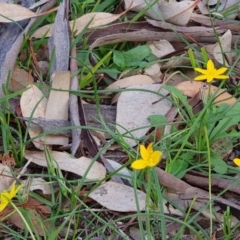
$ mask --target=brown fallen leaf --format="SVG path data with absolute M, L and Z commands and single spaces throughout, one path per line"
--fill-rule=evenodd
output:
M 183 94 L 189 97 L 193 97 L 200 92 L 201 93 L 201 97 L 204 96 L 206 96 L 206 98 L 209 94 L 209 85 L 203 82 L 193 81 L 186 81 L 181 83 L 177 84 L 179 85 L 174 86 L 181 91 L 182 91 Z M 235 103 L 236 103 L 237 99 L 227 92 L 226 89 L 218 89 L 218 87 L 211 85 L 210 86 L 210 94 L 212 95 L 216 94 L 216 96 L 214 100 L 215 104 L 218 106 L 223 103 L 225 103 L 231 106 Z
M 164 116 L 168 112 L 172 105 L 171 101 L 166 97 L 169 92 L 163 89 L 161 84 L 147 84 L 143 85 L 135 85 L 127 88 L 128 91 L 122 92 L 118 100 L 117 106 L 116 127 L 118 133 L 122 134 L 124 139 L 128 145 L 133 146 L 138 145 L 138 140 L 144 136 L 151 127 L 148 117 L 152 115 L 160 115 Z M 145 114 L 138 114 L 143 113 Z
M 50 119 L 53 120 L 68 120 L 69 97 L 70 79 L 70 72 L 68 71 L 56 71 L 52 77 L 52 87 L 53 89 L 51 90 L 46 108 L 45 117 L 46 120 Z M 68 143 L 68 137 L 64 136 L 56 135 L 48 135 L 48 136 L 47 140 L 49 144 L 54 145 L 67 145 Z
M 106 169 L 104 167 L 101 163 L 97 162 L 92 163 L 92 159 L 85 157 L 81 157 L 77 159 L 73 157 L 69 154 L 64 152 L 51 151 L 51 155 L 54 160 L 53 163 L 54 167 L 70 172 L 74 173 L 78 175 L 83 176 L 85 173 L 87 179 L 97 179 L 101 180 L 105 177 L 106 173 Z M 25 151 L 25 158 L 34 163 L 40 166 L 48 167 L 48 164 L 44 151 Z M 90 170 L 89 166 L 91 166 Z M 87 170 L 87 175 L 86 173 Z
M 220 20 L 215 18 L 211 18 L 207 16 L 205 16 L 201 14 L 192 13 L 191 18 L 192 21 L 199 23 L 205 26 L 211 27 L 212 26 L 218 27 L 224 29 L 230 30 L 235 32 L 239 32 L 240 30 L 240 23 L 238 22 L 231 22 L 223 20 Z
M 225 35 L 220 36 L 217 43 L 215 45 L 214 43 L 213 51 L 213 55 L 216 60 L 221 64 L 225 64 L 228 68 L 229 65 L 232 65 L 232 58 L 233 56 L 231 47 L 232 39 L 232 34 L 230 30 L 226 30 L 228 31 L 223 34 Z M 227 62 L 225 58 L 225 56 L 227 58 Z M 223 53 L 225 54 L 222 54 Z
M 193 187 L 187 183 L 182 180 L 179 179 L 172 175 L 157 167 L 158 168 L 156 168 L 160 184 L 165 187 L 166 187 L 169 192 L 172 192 L 178 194 L 180 199 L 185 200 L 191 200 L 196 196 L 197 196 L 197 200 L 198 202 L 198 198 L 201 202 L 208 202 L 209 200 L 209 192 L 206 191 L 196 187 Z M 216 195 L 212 194 L 211 197 L 215 201 L 231 207 L 235 209 L 240 210 L 240 206 L 238 204 L 232 203 L 232 202 L 221 197 L 217 197 Z
M 31 18 L 34 18 L 48 14 L 57 10 L 59 8 L 55 8 L 45 12 L 39 13 L 32 12 L 32 11 L 27 8 L 21 6 L 17 4 L 5 3 L 0 3 L 0 22 L 5 22 L 5 23 L 9 22 L 18 21 Z
M 187 27 L 175 25 L 173 24 L 167 23 L 160 21 L 153 20 L 149 19 L 147 19 L 147 22 L 156 27 L 158 27 L 164 29 L 171 29 L 178 32 L 187 33 L 205 32 L 213 32 L 215 31 L 219 33 L 223 33 L 224 31 L 225 30 L 218 29 L 214 29 L 211 27 L 193 26 L 187 26 Z
M 194 2 L 188 1 L 184 1 L 180 2 L 174 1 L 168 2 L 162 1 L 158 1 L 154 4 L 153 4 L 149 10 L 143 12 L 145 13 L 145 14 L 153 19 L 160 20 L 164 20 L 168 22 L 173 23 L 177 25 L 186 25 L 188 22 L 190 18 L 192 12 L 194 8 L 200 1 L 201 0 L 198 0 Z M 148 7 L 147 5 L 149 5 L 143 0 L 138 0 L 134 1 L 130 0 L 125 0 L 125 8 L 129 8 L 133 11 L 137 12 L 141 12 L 142 11 Z
M 6 24 L 4 28 L 4 31 L 1 31 L 0 38 L 0 51 L 1 55 L 0 74 L 0 86 L 1 86 L 7 83 L 6 82 L 8 78 L 9 72 L 12 71 L 16 63 L 17 58 L 26 34 L 27 34 L 30 28 L 36 20 L 38 18 L 33 18 L 28 22 L 30 23 L 24 22 L 26 23 L 20 22 L 21 28 L 16 24 Z M 39 12 L 43 12 L 47 11 L 55 6 L 56 2 L 56 0 L 50 0 L 49 2 L 42 6 L 39 10 Z M 0 98 L 4 96 L 3 91 L 4 90 L 0 87 Z M 20 4 L 26 4 L 27 1 L 23 0 Z
M 150 84 L 155 82 L 149 77 L 144 75 L 133 75 L 135 76 L 128 77 L 121 79 L 120 79 L 115 82 L 111 84 L 106 88 L 105 88 L 106 90 L 115 89 L 125 88 L 134 85 L 141 84 Z
M 116 20 L 126 13 L 126 11 L 119 14 L 114 14 L 102 12 L 96 12 L 88 13 L 75 20 L 70 21 L 69 23 L 74 35 L 78 35 L 81 32 L 87 27 L 88 28 L 93 28 L 105 25 L 115 21 Z M 48 24 L 38 29 L 32 36 L 32 37 L 36 38 L 40 38 L 46 34 L 46 37 L 50 37 L 52 34 L 52 30 L 53 24 Z
M 137 211 L 135 194 L 134 192 L 134 188 L 129 186 L 111 181 L 109 181 L 102 184 L 92 191 L 91 192 L 88 196 L 93 199 L 100 204 L 110 210 L 121 212 L 128 212 Z M 141 211 L 145 210 L 146 206 L 146 194 L 140 190 L 136 190 L 136 193 L 139 207 L 140 211 Z
M 3 154 L 0 154 L 0 161 L 2 161 L 2 164 L 5 165 L 10 166 L 14 166 L 12 167 L 16 166 L 16 162 L 11 151 L 9 151 Z
M 29 219 L 30 218 L 33 225 L 32 227 L 35 228 L 36 232 L 40 235 L 42 236 L 46 235 L 46 234 L 45 230 L 50 228 L 51 225 L 49 221 L 46 221 L 47 217 L 48 216 L 49 216 L 51 212 L 50 208 L 47 207 L 37 200 L 30 197 L 26 203 L 21 204 L 17 204 L 18 207 L 23 207 L 25 211 L 25 214 L 28 214 Z M 0 214 L 0 222 L 4 220 L 6 220 L 21 229 L 25 228 L 25 223 L 24 223 L 22 218 L 16 211 L 12 214 L 9 213 L 13 212 L 13 208 L 9 205 L 7 208 L 3 210 Z M 9 217 L 5 217 L 9 215 Z
M 26 88 L 29 84 L 33 83 L 33 79 L 31 75 L 23 69 L 22 69 L 17 66 L 15 66 L 12 73 L 11 78 L 9 85 L 9 89 L 12 91 L 18 91 Z
M 29 85 L 27 90 L 23 93 L 20 100 L 20 104 L 23 117 L 44 118 L 47 104 L 47 100 L 39 89 L 39 88 L 34 85 Z M 31 124 L 28 129 L 30 137 L 33 138 L 38 136 L 42 131 L 41 127 L 40 127 L 35 124 Z M 33 141 L 34 144 L 38 149 L 43 150 L 44 148 L 43 143 L 44 143 L 46 139 L 42 138 L 38 138 L 34 140 Z
M 51 193 L 55 191 L 50 187 L 50 183 L 46 181 L 42 178 L 38 177 L 40 178 L 34 177 L 33 179 L 29 178 L 26 180 L 22 180 L 22 183 L 26 186 L 31 186 L 28 188 L 32 191 L 39 190 L 41 190 L 44 195 L 52 194 Z
M 9 166 L 5 165 L 4 165 L 0 163 L 0 191 L 1 193 L 4 189 L 5 190 L 9 189 L 12 184 L 14 180 L 13 176 L 12 171 Z

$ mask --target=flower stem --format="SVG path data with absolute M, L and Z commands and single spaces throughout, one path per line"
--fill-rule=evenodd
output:
M 26 220 L 22 214 L 21 212 L 16 206 L 13 202 L 10 202 L 10 203 L 22 219 L 31 236 L 32 239 L 35 240 L 36 240 L 36 239 L 30 227 L 26 221 Z

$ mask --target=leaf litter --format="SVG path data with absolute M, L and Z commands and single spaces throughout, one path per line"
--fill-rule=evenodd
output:
M 102 235 L 107 236 L 144 237 L 150 239 L 173 239 L 176 233 L 183 236 L 186 234 L 193 239 L 203 235 L 215 240 L 224 236 L 221 225 L 226 217 L 226 209 L 230 208 L 232 220 L 229 230 L 238 224 L 239 208 L 238 168 L 233 165 L 233 158 L 238 156 L 239 128 L 237 78 L 239 60 L 235 51 L 238 47 L 239 13 L 232 8 L 239 5 L 237 1 L 209 2 L 192 1 L 170 2 L 160 1 L 150 5 L 144 1 L 139 0 L 134 2 L 125 0 L 122 4 L 126 10 L 107 12 L 101 11 L 87 12 L 79 17 L 69 18 L 67 0 L 57 6 L 54 1 L 40 2 L 30 7 L 7 3 L 0 3 L 1 23 L 31 19 L 28 25 L 23 26 L 23 33 L 28 35 L 35 45 L 38 39 L 49 38 L 48 47 L 43 40 L 37 47 L 49 49 L 49 56 L 46 57 L 50 67 L 45 79 L 41 77 L 41 68 L 23 67 L 23 63 L 19 64 L 18 57 L 23 40 L 23 34 L 17 35 L 18 39 L 11 45 L 10 55 L 1 52 L 0 83 L 8 85 L 8 91 L 1 89 L 1 97 L 8 96 L 9 104 L 26 134 L 24 140 L 16 143 L 23 151 L 16 151 L 12 139 L 11 144 L 6 145 L 6 141 L 2 139 L 3 152 L 14 151 L 11 162 L 2 157 L 1 172 L 1 193 L 8 190 L 15 179 L 24 184 L 24 189 L 14 202 L 18 208 L 27 211 L 35 234 L 50 236 L 50 216 L 53 211 L 49 195 L 65 196 L 60 206 L 70 213 L 71 205 L 74 201 L 89 206 L 82 212 L 102 227 L 95 214 L 89 214 L 89 210 L 96 211 L 103 220 L 109 223 L 109 217 L 103 216 L 102 211 L 108 212 L 111 219 L 118 221 L 118 216 L 124 216 L 123 225 L 114 233 L 107 229 Z M 150 177 L 147 172 L 139 174 L 129 169 L 130 164 L 138 158 L 138 145 L 153 142 L 161 149 L 165 149 L 162 163 L 155 167 L 157 180 L 164 189 L 160 205 L 154 203 L 154 193 L 149 200 Z M 203 137 L 206 127 L 195 133 L 191 121 L 202 121 L 199 117 L 204 112 L 209 119 L 208 126 L 210 146 L 210 176 L 205 167 L 193 168 L 197 163 L 206 164 L 207 157 L 202 153 L 195 156 L 194 136 Z M 208 58 L 213 60 L 217 67 L 228 66 L 230 79 L 222 85 L 217 82 L 210 84 L 192 81 L 196 74 L 194 67 L 204 69 Z M 195 216 L 196 223 L 206 230 L 200 233 L 196 231 L 189 232 L 178 222 L 171 221 L 172 227 L 167 225 L 164 237 L 159 224 L 161 218 L 148 217 L 149 212 L 177 216 L 180 221 L 186 219 L 186 213 L 194 214 L 199 212 L 200 216 Z M 8 216 L 13 210 L 12 205 L 8 205 L 1 214 L 1 222 L 7 216 L 8 222 L 24 230 L 24 222 L 18 212 Z M 35 18 L 56 11 L 58 12 L 52 24 L 43 23 L 33 31 L 28 31 Z M 139 13 L 144 13 L 145 20 L 130 22 L 131 18 Z M 90 238 L 93 230 L 87 227 L 79 235 Z M 186 135 L 192 132 L 187 142 L 178 139 L 182 134 L 181 130 Z M 34 54 L 35 49 L 31 47 L 33 65 L 38 66 L 38 61 Z M 19 96 L 20 111 L 12 100 L 12 96 Z M 110 150 L 113 143 L 124 153 L 117 158 L 117 149 Z M 141 224 L 147 226 L 149 220 L 153 227 L 141 232 Z M 95 56 L 106 54 L 107 49 L 111 51 L 104 61 Z M 91 71 L 91 81 L 82 88 L 81 81 L 88 79 Z M 16 128 L 16 119 L 10 122 L 11 129 Z M 194 61 L 190 56 L 189 49 L 194 50 Z M 132 219 L 128 219 L 128 214 L 137 213 Z M 41 5 L 41 10 L 35 12 L 33 9 Z M 24 200 L 23 195 L 35 193 Z M 64 235 L 60 229 L 56 237 Z M 8 83 L 9 70 L 13 73 Z M 4 35 L 0 39 L 1 44 L 5 41 Z M 140 218 L 140 212 L 147 214 Z M 185 148 L 191 151 L 180 152 Z M 135 184 L 136 178 L 142 180 Z M 7 64 L 10 57 L 12 64 Z M 111 160 L 108 153 L 113 153 Z M 18 167 L 23 167 L 21 173 Z M 211 208 L 206 207 L 211 202 Z

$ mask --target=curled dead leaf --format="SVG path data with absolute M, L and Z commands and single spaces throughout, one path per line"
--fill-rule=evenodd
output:
M 128 77 L 121 79 L 117 80 L 117 81 L 109 85 L 106 89 L 117 89 L 124 88 L 135 85 L 140 84 L 150 84 L 155 82 L 148 76 L 144 75 L 133 75 L 135 76 Z
M 82 176 L 86 174 L 86 178 L 96 180 L 96 179 L 101 180 L 105 177 L 106 173 L 106 169 L 105 168 L 101 163 L 97 162 L 92 163 L 92 159 L 85 157 L 81 157 L 78 159 L 76 159 L 69 154 L 64 152 L 51 151 L 51 155 L 54 160 L 52 164 L 53 164 L 53 166 L 62 170 L 63 170 L 74 173 L 78 175 Z M 25 151 L 25 158 L 34 163 L 41 166 L 48 167 L 48 163 L 46 159 L 45 153 L 42 151 Z
M 27 90 L 23 93 L 21 98 L 20 100 L 20 104 L 23 117 L 36 118 L 44 118 L 47 104 L 47 100 L 39 89 L 39 88 L 34 85 L 29 85 Z M 42 133 L 42 128 L 35 124 L 31 124 L 29 128 L 29 134 L 31 138 L 35 138 L 36 137 L 40 134 Z M 41 138 L 36 138 L 33 142 L 36 147 L 41 150 L 45 149 L 42 143 L 46 140 Z
M 105 25 L 109 23 L 113 22 L 126 13 L 124 12 L 120 14 L 114 14 L 102 12 L 91 12 L 93 13 L 88 13 L 75 20 L 69 22 L 70 26 L 70 27 L 76 35 L 83 31 L 86 27 L 88 28 L 92 28 Z M 44 36 L 49 37 L 53 34 L 52 33 L 53 24 L 48 24 L 38 29 L 32 36 L 32 37 L 36 38 L 40 38 Z
M 0 3 L 0 22 L 4 22 L 7 23 L 15 21 L 18 21 L 26 19 L 38 17 L 55 11 L 59 8 L 55 8 L 46 12 L 41 13 L 37 13 L 33 12 L 27 8 L 20 6 L 22 5 L 7 3 Z
M 115 211 L 122 212 L 126 212 L 137 211 L 136 199 L 135 197 L 134 188 L 118 183 L 110 181 L 104 183 L 92 191 L 89 195 L 89 197 L 93 199 L 100 204 L 108 209 Z M 146 204 L 146 194 L 140 190 L 136 190 L 136 193 L 140 211 L 141 211 L 145 210 Z
M 223 103 L 225 103 L 231 106 L 235 103 L 236 103 L 237 99 L 230 94 L 228 93 L 226 89 L 218 89 L 218 87 L 201 82 L 193 81 L 186 81 L 181 83 L 180 83 L 175 87 L 178 89 L 185 95 L 189 97 L 193 97 L 200 92 L 201 98 L 203 97 L 201 96 L 208 96 L 210 92 L 211 95 L 217 94 L 214 100 L 215 104 L 218 106 Z M 209 93 L 209 89 L 210 87 L 210 91 Z

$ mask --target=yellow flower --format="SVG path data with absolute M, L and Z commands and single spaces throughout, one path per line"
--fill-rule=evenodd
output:
M 194 70 L 203 74 L 204 75 L 200 75 L 193 79 L 196 80 L 204 80 L 206 79 L 208 83 L 212 82 L 214 78 L 215 79 L 227 79 L 230 77 L 227 75 L 221 75 L 227 71 L 227 68 L 225 67 L 221 67 L 223 68 L 216 69 L 212 60 L 210 58 L 207 63 L 207 69 L 195 68 L 194 69 Z
M 157 165 L 160 161 L 162 156 L 162 152 L 160 151 L 153 151 L 153 145 L 151 142 L 146 149 L 144 145 L 140 145 L 140 153 L 142 158 L 134 161 L 131 165 L 132 168 L 138 170 L 143 169 L 147 167 L 152 167 Z
M 239 167 L 240 167 L 240 158 L 234 158 L 233 161 L 235 164 L 236 165 Z
M 4 191 L 0 193 L 0 212 L 2 212 L 11 201 L 12 198 L 15 197 L 15 196 L 20 189 L 21 187 L 22 189 L 23 185 L 19 185 L 16 189 L 15 183 L 16 182 L 14 182 L 11 187 L 9 191 L 5 190 Z

